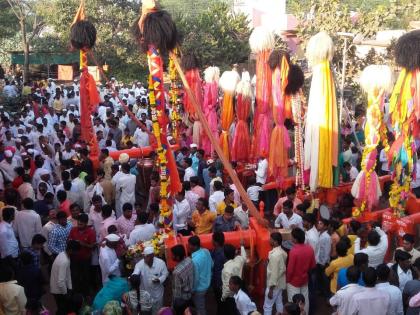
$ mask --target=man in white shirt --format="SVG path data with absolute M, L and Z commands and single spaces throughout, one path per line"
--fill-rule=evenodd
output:
M 411 270 L 411 256 L 409 253 L 402 250 L 396 250 L 394 256 L 396 262 L 391 268 L 396 276 L 400 290 L 401 290 L 402 293 L 407 282 L 413 280 L 413 273 Z
M 149 146 L 149 134 L 145 131 L 143 131 L 139 126 L 134 133 L 134 136 L 133 134 L 135 144 L 139 147 L 144 147 Z
M 244 202 L 242 202 L 240 206 L 234 209 L 234 214 L 240 223 L 242 229 L 248 229 L 249 227 L 249 212 L 247 204 Z
M 389 174 L 389 164 L 386 151 L 384 150 L 386 149 L 383 149 L 380 151 L 379 160 L 381 164 L 380 175 L 383 176 Z
M 15 217 L 15 207 L 6 207 L 2 209 L 2 219 L 3 219 L 0 223 L 0 258 L 4 259 L 5 257 L 12 258 L 17 258 L 19 253 L 19 245 L 12 227 L 12 223 Z
M 240 289 L 242 284 L 242 282 L 241 278 L 237 276 L 232 276 L 229 282 L 229 287 L 232 292 L 234 292 L 234 298 L 237 310 L 238 311 L 240 315 L 248 315 L 257 310 L 255 303 L 251 301 L 251 300 L 247 294 Z
M 185 181 L 189 181 L 191 177 L 192 177 L 197 175 L 192 167 L 192 159 L 188 157 L 185 157 L 183 161 L 183 166 L 185 169 L 184 177 L 183 180 Z
M 57 307 L 56 315 L 65 315 L 69 313 L 70 307 L 69 302 L 67 296 L 69 290 L 72 290 L 72 284 L 70 266 L 70 257 L 75 253 L 80 250 L 80 245 L 77 241 L 71 240 L 67 243 L 66 250 L 60 253 L 56 258 L 53 263 L 51 271 L 50 280 L 50 292 L 53 294 Z
M 134 228 L 131 232 L 129 237 L 128 244 L 129 246 L 137 244 L 139 241 L 143 242 L 151 240 L 156 231 L 156 230 L 153 224 L 147 224 L 148 218 L 148 214 L 145 212 L 141 212 L 139 213 L 138 214 L 136 224 Z
M 134 269 L 133 274 L 140 275 L 142 280 L 140 285 L 140 289 L 147 291 L 150 295 L 153 301 L 152 314 L 156 314 L 163 304 L 164 287 L 163 284 L 168 276 L 169 272 L 164 261 L 154 256 L 154 251 L 153 247 L 146 247 L 143 252 L 144 257 L 141 261 L 137 263 Z
M 188 202 L 185 198 L 185 192 L 186 191 L 182 190 L 175 195 L 175 202 L 173 210 L 173 225 L 175 232 L 184 235 L 189 235 L 188 226 L 188 220 L 191 219 L 192 211 Z
M 113 177 L 112 182 L 114 184 L 116 195 L 115 199 L 116 201 L 115 208 L 117 219 L 122 215 L 122 207 L 125 203 L 129 203 L 134 205 L 135 201 L 136 176 L 130 173 L 130 167 L 128 163 L 121 164 L 121 171 L 118 175 Z
M 258 183 L 263 184 L 263 185 L 266 183 L 268 171 L 268 162 L 265 156 L 261 156 L 258 162 L 257 166 L 257 170 L 255 171 L 257 184 Z
M 33 210 L 34 206 L 33 199 L 27 198 L 22 201 L 23 206 L 23 210 L 17 211 L 15 218 L 13 226 L 16 233 L 17 234 L 22 248 L 29 248 L 32 243 L 32 239 L 34 235 L 42 233 L 42 228 L 41 219 L 39 215 Z
M 413 265 L 417 258 L 420 258 L 420 251 L 418 251 L 415 247 L 414 249 L 415 242 L 415 238 L 413 235 L 409 234 L 405 234 L 402 239 L 403 240 L 402 247 L 398 247 L 397 250 L 402 250 L 408 253 L 412 256 L 411 261 L 411 262 Z
M 275 221 L 275 227 L 277 228 L 292 229 L 296 227 L 302 229 L 303 229 L 303 222 L 301 217 L 297 214 L 293 212 L 293 204 L 290 200 L 286 200 L 283 204 L 283 208 L 282 213 L 279 214 Z
M 389 283 L 390 274 L 391 270 L 386 264 L 382 264 L 377 267 L 378 283 L 376 284 L 376 288 L 381 291 L 387 292 L 390 297 L 390 301 L 386 315 L 404 315 L 402 292 L 395 286 Z
M 365 289 L 360 291 L 352 296 L 350 303 L 348 308 L 349 312 L 344 314 L 371 315 L 382 315 L 387 314 L 388 308 L 390 301 L 390 297 L 388 293 L 381 290 L 378 290 L 375 286 L 377 278 L 377 274 L 375 269 L 371 267 L 368 267 L 363 274 L 363 279 L 365 283 Z
M 318 264 L 319 246 L 319 242 L 320 234 L 316 226 L 316 219 L 313 213 L 308 213 L 304 215 L 302 219 L 305 232 L 305 243 L 309 245 L 313 248 L 316 261 L 317 261 Z
M 377 267 L 378 265 L 383 263 L 384 259 L 388 246 L 388 238 L 386 233 L 378 227 L 374 228 L 376 229 L 370 231 L 368 235 L 368 246 L 362 250 L 360 244 L 361 241 L 359 237 L 355 239 L 355 253 L 361 252 L 367 254 L 369 258 L 369 267 Z
M 352 166 L 349 162 L 344 162 L 343 165 L 343 167 L 347 174 L 349 181 L 354 181 L 358 175 L 359 173 L 359 172 L 356 167 Z
M 115 250 L 120 240 L 120 236 L 114 234 L 110 234 L 105 237 L 105 246 L 100 247 L 99 258 L 99 265 L 101 270 L 102 278 L 102 284 L 104 284 L 109 280 L 109 276 L 113 275 L 114 276 L 121 276 L 120 265 L 120 261 L 117 255 Z
M 224 249 L 224 253 L 226 261 L 223 266 L 221 274 L 222 284 L 222 295 L 221 299 L 225 304 L 229 303 L 229 298 L 232 299 L 234 294 L 229 288 L 229 282 L 232 276 L 237 276 L 242 278 L 243 267 L 246 262 L 247 258 L 246 252 L 243 244 L 241 244 L 240 255 L 236 255 L 236 249 L 233 245 L 229 244 L 225 244 Z M 222 308 L 226 309 L 227 304 L 224 308 L 222 305 Z
M 358 293 L 364 289 L 358 283 L 361 274 L 359 268 L 352 266 L 347 269 L 346 276 L 350 284 L 348 284 L 338 290 L 335 295 L 331 297 L 330 301 L 330 305 L 336 308 L 336 315 L 347 314 L 352 314 L 349 310 L 350 302 L 353 296 Z
M 15 168 L 23 166 L 22 165 L 22 163 L 20 159 L 19 160 L 15 157 L 14 156 L 12 151 L 10 150 L 5 150 L 4 153 L 4 160 L 0 162 L 0 169 L 3 173 L 7 180 L 11 182 L 14 180 L 17 175 L 15 171 Z
M 217 207 L 223 200 L 224 202 L 225 197 L 223 189 L 223 185 L 221 181 L 215 181 L 214 184 L 214 193 L 210 195 L 209 200 L 209 210 L 213 212 L 217 212 Z
M 267 285 L 265 293 L 264 307 L 264 315 L 271 315 L 272 311 L 273 305 L 276 304 L 276 309 L 277 313 L 283 313 L 282 293 L 285 288 L 286 290 L 286 265 L 287 255 L 285 251 L 281 248 L 282 240 L 282 235 L 278 232 L 273 232 L 270 237 L 270 244 L 273 249 L 269 252 L 267 270 Z

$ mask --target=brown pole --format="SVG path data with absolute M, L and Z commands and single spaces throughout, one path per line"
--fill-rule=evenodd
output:
M 264 226 L 268 226 L 267 221 L 262 217 L 258 211 L 255 206 L 249 198 L 238 177 L 236 173 L 233 169 L 231 165 L 229 160 L 225 157 L 217 139 L 214 138 L 209 126 L 200 107 L 197 102 L 186 79 L 185 75 L 181 67 L 177 56 L 172 53 L 171 56 L 174 62 L 176 68 L 184 85 L 185 90 L 194 106 L 195 110 L 204 129 L 211 142 L 219 156 L 224 166 L 236 187 L 241 197 L 247 205 L 252 215 L 257 219 L 258 223 Z

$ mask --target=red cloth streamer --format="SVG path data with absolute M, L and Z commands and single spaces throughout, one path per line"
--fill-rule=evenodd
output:
M 185 74 L 186 78 L 191 89 L 194 94 L 197 101 L 200 107 L 202 108 L 203 100 L 203 96 L 202 81 L 200 76 L 199 69 L 194 69 L 187 71 Z M 185 109 L 189 115 L 193 120 L 199 120 L 196 116 L 195 110 L 193 104 L 192 104 L 190 99 L 187 94 L 188 93 L 184 93 L 184 101 L 183 99 Z
M 249 115 L 251 103 L 251 98 L 245 97 L 241 94 L 238 94 L 237 99 L 237 105 L 236 110 L 238 121 L 236 125 L 235 132 L 232 142 L 231 155 L 232 153 L 232 160 L 237 161 L 248 161 L 251 150 L 251 147 L 249 131 L 248 125 L 246 121 Z

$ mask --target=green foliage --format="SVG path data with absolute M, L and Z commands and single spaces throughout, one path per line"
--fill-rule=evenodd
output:
M 135 2 L 128 0 L 91 0 L 86 2 L 86 14 L 89 20 L 93 22 L 97 30 L 97 41 L 94 50 L 94 54 L 97 61 L 101 64 L 107 63 L 109 66 L 109 76 L 115 76 L 122 80 L 128 80 L 143 79 L 146 72 L 146 60 L 144 54 L 141 53 L 131 31 L 134 22 L 138 16 L 139 7 Z M 42 0 L 38 2 L 37 10 L 48 24 L 54 31 L 49 33 L 44 37 L 39 39 L 34 45 L 37 49 L 42 49 L 51 44 L 54 50 L 65 51 L 69 49 L 69 29 L 79 4 L 79 0 Z M 89 63 L 93 65 L 92 59 Z M 56 18 L 60 15 L 60 19 Z
M 250 52 L 248 42 L 250 33 L 249 22 L 246 16 L 242 14 L 235 14 L 231 12 L 231 7 L 226 2 L 218 1 L 210 1 L 209 7 L 204 10 L 195 16 L 187 15 L 178 15 L 174 17 L 182 37 L 182 51 L 193 51 L 199 58 L 203 66 L 210 65 L 215 65 L 223 68 L 227 68 L 236 63 L 244 62 L 248 57 Z

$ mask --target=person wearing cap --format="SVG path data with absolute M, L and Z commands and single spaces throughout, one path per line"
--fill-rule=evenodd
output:
M 105 246 L 100 247 L 99 256 L 99 265 L 101 270 L 102 276 L 102 283 L 105 284 L 109 280 L 109 276 L 112 275 L 117 276 L 121 276 L 120 265 L 120 261 L 117 255 L 115 250 L 118 245 L 120 241 L 120 236 L 116 234 L 110 234 L 105 237 Z
M 191 144 L 190 145 L 190 153 L 189 158 L 191 158 L 192 162 L 192 167 L 194 171 L 196 174 L 198 173 L 199 159 L 197 156 L 197 152 L 198 148 L 197 144 L 193 143 Z
M 146 247 L 143 252 L 143 259 L 135 265 L 133 275 L 140 275 L 142 280 L 140 285 L 140 289 L 147 291 L 150 295 L 153 301 L 152 314 L 155 315 L 159 311 L 163 304 L 164 288 L 163 284 L 167 278 L 169 273 L 167 268 L 165 262 L 159 258 L 155 257 L 155 252 L 153 247 Z
M 112 182 L 114 184 L 116 195 L 116 202 L 115 209 L 117 218 L 122 215 L 122 207 L 125 203 L 129 203 L 134 205 L 135 201 L 135 196 L 136 176 L 131 174 L 130 173 L 130 166 L 127 162 L 121 165 L 121 171 L 113 177 Z
M 0 169 L 5 178 L 3 179 L 9 180 L 7 181 L 12 182 L 17 175 L 15 171 L 16 168 L 19 167 L 23 166 L 21 162 L 21 161 L 16 158 L 11 150 L 6 150 L 4 151 L 4 155 L 5 159 L 0 162 Z

